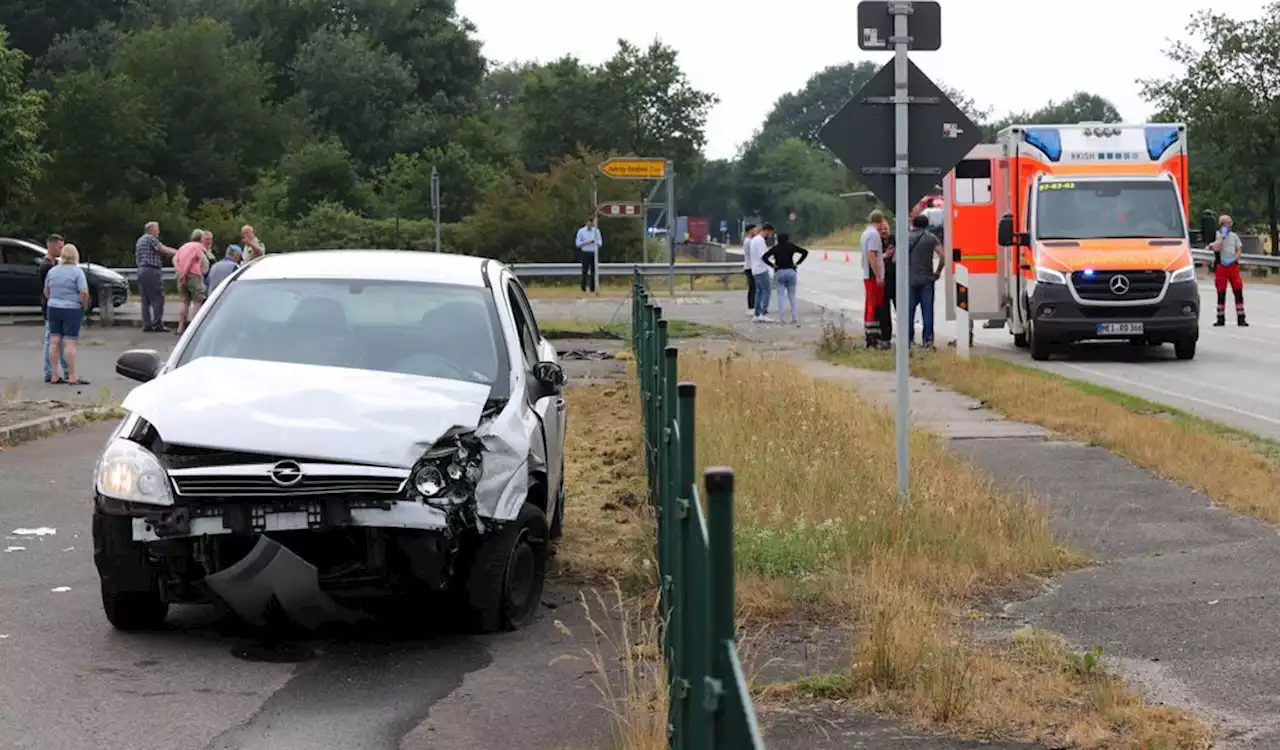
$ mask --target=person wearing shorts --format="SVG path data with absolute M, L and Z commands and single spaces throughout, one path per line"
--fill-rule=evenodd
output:
M 46 326 L 49 337 L 49 349 L 48 358 L 51 375 L 50 384 L 88 385 L 88 381 L 80 379 L 77 372 L 76 345 L 79 337 L 85 309 L 89 303 L 89 289 L 84 272 L 79 266 L 78 250 L 74 244 L 65 244 L 59 254 L 58 265 L 51 268 L 45 278 L 44 296 L 47 301 L 47 317 Z M 63 364 L 63 372 L 59 373 L 59 363 Z
M 1214 270 L 1215 287 L 1217 298 L 1217 315 L 1214 327 L 1225 327 L 1225 306 L 1226 290 L 1229 284 L 1234 296 L 1238 327 L 1247 327 L 1243 297 L 1243 287 L 1239 264 L 1242 248 L 1242 240 L 1233 230 L 1233 221 L 1230 216 L 1224 215 L 1219 218 L 1220 230 L 1218 238 L 1209 246 L 1220 255 Z
M 204 278 L 208 270 L 208 261 L 205 247 L 203 243 L 204 231 L 198 229 L 193 232 L 191 240 L 180 247 L 174 257 L 174 265 L 179 297 L 181 305 L 179 311 L 179 325 L 175 333 L 180 336 L 184 333 L 189 319 L 194 318 L 207 294 Z

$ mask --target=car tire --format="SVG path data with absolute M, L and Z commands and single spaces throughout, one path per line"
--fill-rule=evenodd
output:
M 480 633 L 492 633 L 519 629 L 529 624 L 539 612 L 547 572 L 549 530 L 545 513 L 535 505 L 525 502 L 515 520 L 506 524 L 500 531 L 481 540 L 467 568 L 465 580 L 467 606 L 470 611 L 472 629 Z
M 169 604 L 163 599 L 158 572 L 149 564 L 144 546 L 132 541 L 132 521 L 129 517 L 111 516 L 95 511 L 92 526 L 95 564 L 99 572 L 102 604 L 105 616 L 114 628 L 125 631 L 150 630 L 162 627 L 168 614 Z
M 1046 361 L 1050 359 L 1051 355 L 1051 350 L 1050 343 L 1041 336 L 1037 335 L 1035 321 L 1029 321 L 1028 328 L 1028 345 L 1030 349 L 1032 359 L 1036 361 Z
M 1197 339 L 1191 338 L 1174 341 L 1175 354 L 1178 360 L 1190 360 L 1195 357 L 1197 345 Z

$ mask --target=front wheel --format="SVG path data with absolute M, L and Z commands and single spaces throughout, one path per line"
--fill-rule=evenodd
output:
M 1051 355 L 1051 349 L 1048 341 L 1038 334 L 1034 321 L 1028 321 L 1028 345 L 1031 351 L 1031 356 L 1034 361 L 1046 361 L 1050 359 Z
M 474 629 L 481 633 L 491 633 L 507 630 L 517 630 L 529 624 L 537 614 L 545 584 L 548 554 L 548 523 L 544 512 L 536 506 L 526 502 L 515 520 L 508 523 L 498 532 L 483 539 L 476 549 L 466 574 L 466 597 Z
M 102 605 L 106 618 L 115 629 L 127 631 L 158 629 L 163 625 L 170 605 L 163 597 L 158 574 L 150 565 L 145 548 L 132 540 L 132 520 L 126 517 L 110 516 L 95 512 L 92 525 L 95 564 L 99 572 Z
M 1175 354 L 1179 360 L 1190 360 L 1195 357 L 1197 344 L 1197 339 L 1191 338 L 1179 340 L 1174 342 Z

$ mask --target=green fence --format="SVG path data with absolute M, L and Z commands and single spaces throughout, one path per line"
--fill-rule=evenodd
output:
M 657 510 L 657 552 L 663 611 L 666 617 L 662 640 L 670 690 L 668 721 L 669 746 L 674 750 L 751 750 L 764 748 L 736 645 L 733 532 L 734 473 L 729 468 L 713 468 L 705 471 L 706 514 L 695 478 L 695 384 L 678 381 L 678 349 L 668 345 L 667 326 L 660 307 L 651 302 L 643 279 L 636 275 L 633 296 L 632 344 L 641 390 L 645 440 L 645 459 L 651 499 Z

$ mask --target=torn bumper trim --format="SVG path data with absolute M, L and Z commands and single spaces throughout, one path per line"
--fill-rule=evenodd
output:
M 350 520 L 342 525 L 347 526 L 400 529 L 412 529 L 444 532 L 448 527 L 448 520 L 444 510 L 413 502 L 396 502 L 387 510 L 372 508 L 350 508 Z M 231 534 L 233 530 L 225 525 L 223 517 L 191 517 L 182 532 L 158 534 L 150 521 L 144 517 L 135 517 L 132 522 L 132 536 L 134 541 L 147 542 L 178 538 Z M 257 509 L 252 513 L 253 533 L 316 529 L 315 521 L 304 511 L 276 511 Z

